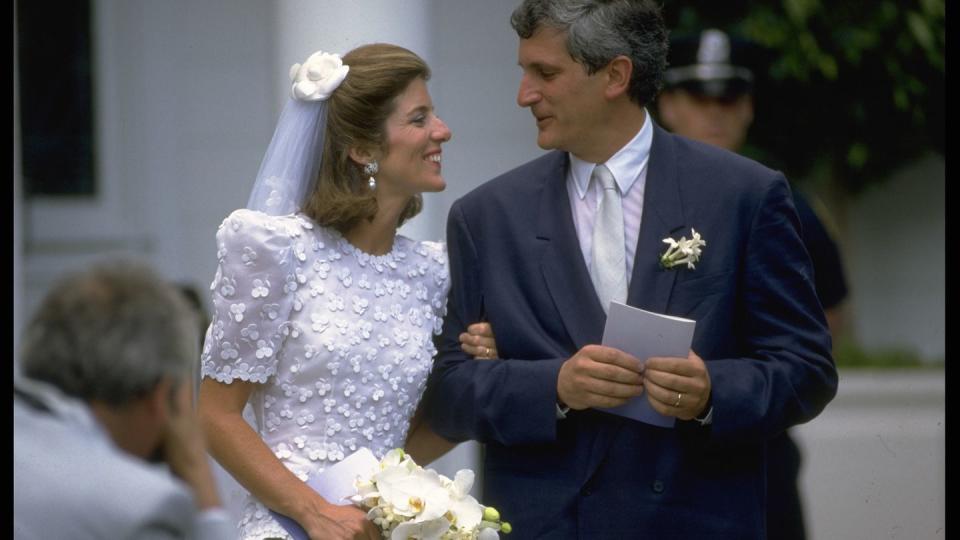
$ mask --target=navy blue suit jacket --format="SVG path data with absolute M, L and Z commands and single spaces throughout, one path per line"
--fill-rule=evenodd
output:
M 605 320 L 578 243 L 565 184 L 568 162 L 566 153 L 554 151 L 491 180 L 455 202 L 450 211 L 447 233 L 452 284 L 437 360 L 428 385 L 426 411 L 434 430 L 453 440 L 474 439 L 484 443 L 483 503 L 496 506 L 515 529 L 510 538 L 649 538 L 764 538 L 765 442 L 787 428 L 814 418 L 835 395 L 837 382 L 826 324 L 814 290 L 809 259 L 800 239 L 797 217 L 786 178 L 754 161 L 676 136 L 655 126 L 646 184 L 642 221 L 627 303 L 651 311 L 697 320 L 692 349 L 705 360 L 712 383 L 713 425 L 679 421 L 674 429 L 655 427 L 596 410 L 571 411 L 566 419 L 556 419 L 557 378 L 561 364 L 584 345 L 600 343 Z M 695 269 L 660 269 L 657 260 L 666 247 L 662 238 L 688 236 L 692 227 L 708 242 Z M 478 319 L 492 323 L 501 360 L 475 361 L 461 352 L 457 335 Z

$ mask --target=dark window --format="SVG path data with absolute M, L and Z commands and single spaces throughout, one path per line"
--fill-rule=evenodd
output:
M 74 0 L 52 4 L 33 0 L 16 0 L 18 47 L 19 88 L 23 174 L 26 195 L 70 195 L 93 196 L 96 191 L 94 164 L 92 61 L 91 40 L 91 6 L 89 0 Z

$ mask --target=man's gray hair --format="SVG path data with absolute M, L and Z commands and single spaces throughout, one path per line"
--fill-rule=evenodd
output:
M 52 384 L 67 394 L 86 401 L 99 401 L 112 406 L 122 406 L 148 393 L 164 378 L 171 378 L 177 383 L 190 381 L 199 355 L 196 313 L 174 286 L 161 279 L 145 265 L 128 260 L 98 265 L 87 271 L 69 276 L 59 282 L 46 297 L 26 329 L 23 341 L 21 365 L 23 375 Z
M 567 32 L 567 49 L 572 58 L 584 66 L 590 75 L 604 67 L 617 56 L 624 55 L 632 60 L 633 68 L 628 94 L 633 102 L 644 106 L 652 101 L 661 87 L 669 44 L 668 36 L 659 7 L 655 2 L 648 0 L 525 0 L 512 14 L 510 23 L 521 39 L 529 39 L 540 27 L 548 27 Z

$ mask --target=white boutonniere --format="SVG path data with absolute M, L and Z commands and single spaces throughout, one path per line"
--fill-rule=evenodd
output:
M 689 240 L 682 236 L 679 241 L 672 238 L 664 238 L 662 241 L 670 246 L 660 257 L 659 261 L 662 268 L 670 269 L 680 265 L 686 264 L 688 269 L 695 270 L 695 263 L 699 261 L 702 249 L 707 244 L 694 229 L 691 229 L 692 238 Z

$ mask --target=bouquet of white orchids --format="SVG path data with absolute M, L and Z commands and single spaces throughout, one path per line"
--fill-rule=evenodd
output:
M 379 466 L 370 476 L 358 478 L 355 483 L 357 492 L 350 500 L 368 511 L 367 517 L 379 527 L 384 537 L 393 540 L 406 540 L 412 538 L 424 540 L 491 540 L 499 538 L 499 531 L 510 533 L 510 523 L 501 521 L 496 508 L 483 506 L 469 493 L 474 481 L 474 472 L 465 469 L 458 471 L 453 481 L 431 469 L 425 469 L 417 464 L 401 449 L 390 450 L 380 461 Z

